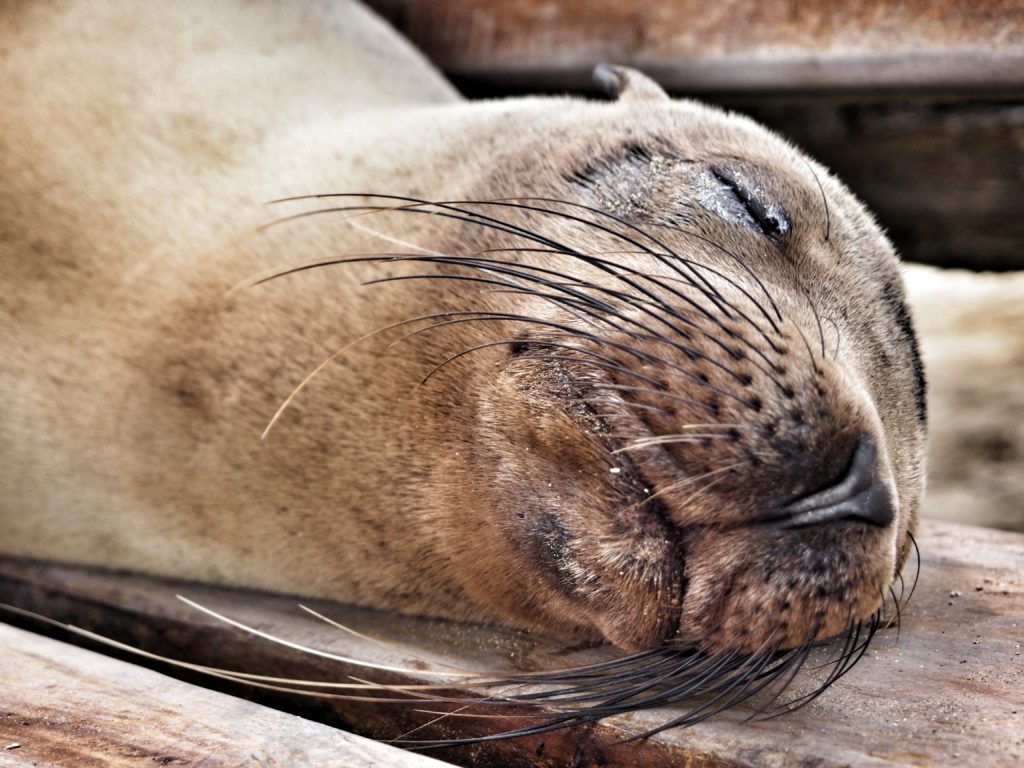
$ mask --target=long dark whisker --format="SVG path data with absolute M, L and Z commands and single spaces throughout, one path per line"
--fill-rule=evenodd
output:
M 562 215 L 572 220 L 595 226 L 629 243 L 641 248 L 643 252 L 665 263 L 663 254 L 686 266 L 690 274 L 689 278 L 677 269 L 673 269 L 682 277 L 686 278 L 693 287 L 697 288 L 706 296 L 721 301 L 753 324 L 751 320 L 737 311 L 736 307 L 725 299 L 724 295 L 697 270 L 709 270 L 719 277 L 724 277 L 708 266 L 681 256 L 662 241 L 636 225 L 608 211 L 581 203 L 553 198 L 537 197 L 514 197 L 491 201 L 496 204 L 503 203 L 514 205 L 522 205 L 509 201 L 544 202 L 584 210 L 592 214 L 606 218 L 637 233 L 652 242 L 661 252 L 656 252 L 616 231 L 601 227 L 591 220 L 572 216 L 560 211 L 532 206 L 522 206 L 526 209 L 556 215 Z M 709 294 L 695 284 L 694 279 L 699 280 Z M 741 287 L 730 281 L 734 286 L 742 291 Z M 750 297 L 753 304 L 758 304 Z
M 450 318 L 417 330 L 405 336 L 402 340 L 428 331 L 448 326 L 472 322 L 493 321 L 524 322 L 561 331 L 571 338 L 584 338 L 599 346 L 607 346 L 618 349 L 645 362 L 658 364 L 677 371 L 688 378 L 694 378 L 703 385 L 707 384 L 690 371 L 662 357 L 640 350 L 635 347 L 558 322 L 535 317 L 511 313 L 494 312 L 483 310 L 467 310 L 439 313 L 438 317 Z M 442 366 L 455 359 L 472 350 L 467 350 L 450 358 Z M 713 411 L 711 406 L 701 403 L 700 405 Z M 721 395 L 730 395 L 722 390 Z M 521 343 L 521 338 L 515 341 Z
M 805 706 L 823 693 L 850 670 L 863 656 L 879 628 L 881 620 L 880 612 L 876 612 L 866 622 L 862 621 L 857 623 L 851 627 L 841 652 L 835 661 L 833 669 L 824 682 L 809 693 L 787 703 L 784 710 L 778 714 L 794 711 Z M 864 640 L 860 641 L 861 632 L 865 634 Z
M 603 313 L 588 309 L 582 310 L 591 317 L 611 325 L 625 334 L 638 338 L 635 334 L 609 321 L 606 315 L 610 314 L 643 329 L 651 335 L 646 339 L 671 345 L 685 354 L 706 360 L 742 383 L 746 382 L 746 377 L 737 373 L 716 358 L 667 338 L 645 324 L 624 315 L 613 306 L 575 289 L 576 286 L 609 292 L 616 298 L 635 298 L 591 283 L 583 282 L 556 283 L 521 271 L 525 269 L 569 279 L 567 275 L 538 266 L 517 264 L 521 269 L 515 269 L 497 260 L 444 256 L 427 256 L 403 253 L 389 253 L 336 258 L 314 262 L 279 271 L 250 283 L 254 287 L 274 279 L 312 269 L 339 264 L 381 261 L 403 261 L 454 264 L 513 276 L 552 287 Z M 411 279 L 440 279 L 472 281 L 505 286 L 514 286 L 527 294 L 541 297 L 566 307 L 574 306 L 579 311 L 582 307 L 563 298 L 541 293 L 510 282 L 465 275 L 431 274 L 397 276 L 368 281 L 367 285 Z M 781 388 L 781 384 L 769 370 L 752 360 L 752 364 Z M 701 386 L 713 387 L 701 378 L 684 370 L 684 374 Z M 733 351 L 715 336 L 700 331 L 728 352 Z M 681 330 L 667 323 L 676 333 Z M 635 300 L 629 300 L 630 305 L 638 306 Z M 662 322 L 668 322 L 659 315 L 655 316 Z M 718 390 L 720 394 L 730 396 L 725 391 Z M 683 331 L 684 338 L 690 336 Z
M 707 360 L 712 365 L 743 382 L 744 378 L 727 367 L 721 360 L 658 333 L 646 325 L 618 311 L 612 306 L 594 301 L 589 295 L 573 290 L 568 286 L 525 276 L 531 282 L 538 282 L 569 294 L 571 298 L 532 289 L 512 282 L 464 274 L 431 273 L 427 274 L 405 274 L 369 281 L 364 285 L 373 285 L 412 280 L 439 280 L 471 282 L 505 287 L 501 292 L 531 296 L 549 301 L 581 318 L 578 312 L 583 313 L 627 336 L 638 341 L 649 341 L 670 346 L 689 356 Z M 679 370 L 698 384 L 717 391 L 728 397 L 728 392 L 719 389 L 684 369 Z M 645 332 L 641 335 L 609 320 L 609 314 Z
M 915 574 L 911 584 L 910 592 L 907 596 L 904 602 L 904 607 L 909 601 L 913 595 L 919 580 L 921 569 L 921 553 L 917 542 L 912 532 L 908 530 L 907 535 L 912 545 L 915 552 L 915 557 L 916 565 Z
M 706 279 L 697 270 L 706 270 L 727 281 L 734 287 L 741 291 L 762 313 L 772 326 L 776 333 L 780 332 L 772 319 L 756 299 L 735 282 L 708 266 L 682 257 L 662 241 L 644 230 L 620 217 L 607 211 L 580 203 L 544 197 L 520 197 L 501 200 L 519 200 L 547 202 L 582 209 L 596 215 L 610 219 L 650 240 L 657 247 L 664 250 L 671 258 L 685 264 L 693 275 L 720 299 L 752 325 L 759 327 L 732 303 L 726 301 L 723 295 Z M 691 237 L 698 239 L 727 254 L 749 273 L 761 289 L 772 306 L 778 320 L 782 320 L 781 314 L 771 295 L 761 280 L 743 260 L 720 244 L 702 235 L 676 227 L 667 227 Z M 562 213 L 548 209 L 539 209 L 544 212 L 557 214 Z M 661 256 L 645 248 L 645 252 L 656 257 Z M 633 242 L 630 238 L 621 237 L 628 242 Z M 588 220 L 583 221 L 588 224 L 593 223 Z M 654 226 L 666 226 L 658 223 Z M 576 216 L 571 219 L 579 220 Z
M 824 242 L 829 242 L 830 236 L 830 211 L 826 194 L 820 179 L 812 165 L 805 157 L 801 156 L 799 157 L 810 171 L 819 189 L 824 210 L 825 222 Z
M 580 259 L 624 281 L 633 288 L 640 291 L 652 301 L 654 306 L 686 324 L 694 327 L 714 343 L 726 351 L 732 353 L 734 352 L 716 336 L 708 333 L 674 310 L 648 291 L 641 289 L 634 280 L 626 278 L 619 270 L 625 270 L 628 274 L 642 275 L 635 270 L 631 270 L 620 264 L 615 264 L 571 250 L 537 234 L 506 222 L 471 211 L 467 212 L 446 203 L 432 203 L 428 201 L 416 201 L 404 206 L 345 206 L 306 212 L 289 217 L 284 217 L 278 221 L 283 222 L 302 217 L 322 213 L 352 211 L 357 210 L 367 212 L 385 212 L 390 211 L 420 213 L 442 216 L 493 228 L 553 246 L 551 253 L 559 253 Z M 694 303 L 690 298 L 667 286 L 660 280 L 649 275 L 643 277 L 687 302 L 717 325 L 728 335 L 738 339 L 763 357 L 763 352 L 755 345 L 729 329 L 719 320 L 699 305 Z M 635 296 L 618 292 L 612 292 L 616 297 L 624 300 L 668 325 L 675 331 L 688 338 L 687 333 L 667 321 L 665 317 L 636 300 Z M 431 256 L 415 254 L 394 254 L 391 258 L 422 261 L 443 261 L 471 266 L 470 261 L 477 261 L 463 257 Z M 279 272 L 256 283 L 307 269 L 341 263 L 368 260 L 372 258 L 358 257 L 357 258 L 325 260 Z M 482 201 L 468 201 L 477 204 L 501 204 L 562 216 L 569 216 L 563 212 L 548 209 L 505 203 Z M 448 214 L 423 209 L 423 206 L 433 206 L 464 213 L 465 215 Z M 778 351 L 771 339 L 754 322 L 749 321 L 776 351 Z M 301 199 L 343 196 L 348 195 L 319 195 L 293 199 Z M 525 268 L 552 273 L 552 271 L 532 266 L 526 264 Z M 592 224 L 589 220 L 578 217 L 568 217 L 575 221 Z M 758 364 L 760 370 L 773 380 L 774 376 Z M 732 375 L 742 378 L 718 362 L 717 364 Z M 620 234 L 598 225 L 593 225 L 614 235 Z M 593 289 L 607 291 L 604 287 L 586 284 Z M 396 199 L 395 196 L 377 195 L 385 199 Z M 692 278 L 687 278 L 687 284 L 694 286 Z M 712 362 L 714 359 L 700 353 Z M 648 253 L 654 253 L 649 249 L 643 249 Z M 408 198 L 396 198 L 402 200 L 411 200 Z M 665 339 L 659 333 L 655 336 Z M 595 213 L 601 213 L 594 208 Z M 540 251 L 547 249 L 533 249 Z
M 657 223 L 653 226 L 662 227 L 699 240 L 719 250 L 727 255 L 745 270 L 750 275 L 769 301 L 779 323 L 783 320 L 780 310 L 764 283 L 744 260 L 730 250 L 710 238 L 675 225 L 661 223 Z M 718 273 L 744 294 L 749 301 L 759 310 L 772 327 L 776 334 L 782 334 L 775 321 L 767 311 L 750 293 L 734 282 Z M 744 316 L 752 324 L 750 320 Z
M 336 212 L 406 212 L 430 214 L 487 227 L 518 236 L 556 249 L 565 255 L 579 259 L 613 275 L 658 303 L 667 312 L 683 320 L 672 308 L 619 272 L 609 268 L 604 262 L 523 227 L 474 211 L 458 208 L 459 204 L 502 206 L 548 214 L 587 225 L 632 244 L 668 266 L 678 274 L 685 277 L 672 260 L 621 233 L 590 220 L 559 211 L 516 203 L 497 201 L 467 201 L 439 202 L 394 195 L 355 193 L 332 193 L 287 198 L 277 201 L 365 197 L 404 202 L 403 206 L 339 206 L 300 213 L 281 218 L 272 224 L 281 223 L 313 215 Z M 727 333 L 733 334 L 715 315 L 688 297 L 659 282 L 659 287 L 668 291 L 692 306 Z M 709 299 L 728 317 L 728 313 L 719 302 L 725 300 L 717 290 L 704 288 L 688 278 L 688 283 Z M 771 343 L 764 331 L 745 314 L 739 314 Z M 594 213 L 618 220 L 613 215 L 591 208 Z M 568 201 L 554 201 L 569 206 L 588 208 Z M 616 268 L 631 272 L 636 272 L 618 264 Z M 425 210 L 427 206 L 443 209 L 439 211 Z M 639 230 L 626 222 L 621 222 L 626 226 Z M 683 260 L 676 254 L 671 255 L 676 260 Z M 649 234 L 643 233 L 650 239 L 655 240 Z
M 726 335 L 738 342 L 764 361 L 776 373 L 781 373 L 782 369 L 770 359 L 765 350 L 742 335 L 730 330 L 726 329 Z M 719 338 L 703 332 L 710 341 L 731 354 L 733 351 Z M 769 348 L 778 354 L 784 351 L 768 336 L 761 332 Z M 752 360 L 751 362 L 768 377 L 774 379 L 771 373 L 761 365 Z M 657 277 L 646 273 L 638 272 L 636 276 L 653 279 Z M 657 279 L 668 281 L 679 280 L 676 278 L 663 276 Z
M 426 257 L 410 255 L 401 258 L 407 261 L 452 264 L 489 272 L 496 272 L 543 285 L 568 294 L 598 311 L 612 315 L 647 332 L 649 340 L 669 345 L 689 356 L 705 360 L 741 383 L 747 383 L 747 377 L 734 371 L 720 360 L 703 352 L 668 338 L 646 324 L 622 314 L 613 306 L 577 289 L 584 288 L 610 293 L 614 298 L 626 300 L 631 306 L 642 308 L 635 298 L 585 281 L 554 282 L 538 276 L 524 273 L 521 269 L 528 269 L 564 277 L 568 281 L 569 277 L 555 271 L 529 265 L 517 264 L 518 270 L 504 263 L 492 260 L 458 257 Z M 487 282 L 486 278 L 445 274 L 403 275 L 368 281 L 366 285 L 408 279 L 445 279 Z M 767 377 L 782 389 L 782 385 L 774 375 L 780 370 L 765 357 L 763 351 L 757 351 L 774 368 L 774 373 L 755 361 L 749 361 Z M 538 296 L 566 306 L 565 300 L 533 290 L 525 286 L 517 286 L 524 294 Z M 719 339 L 694 326 L 698 330 L 732 356 L 736 353 Z M 683 332 L 657 314 L 655 318 L 686 338 L 691 338 L 690 334 Z M 586 310 L 587 314 L 607 322 L 606 318 L 600 317 L 593 311 Z M 631 332 L 616 326 L 620 331 L 638 338 Z M 757 348 L 741 337 L 737 337 L 753 348 Z M 498 285 L 514 285 L 511 283 L 497 282 Z M 702 380 L 698 380 L 698 384 L 707 384 Z
M 762 718 L 782 696 L 805 665 L 813 646 L 813 633 L 809 633 L 805 641 L 789 652 L 774 671 L 776 674 L 771 683 L 778 687 L 773 694 L 746 719 L 748 720 L 757 720 Z
M 519 200 L 531 200 L 555 203 L 578 208 L 612 219 L 656 242 L 649 234 L 609 213 L 580 204 L 559 200 L 543 198 L 515 197 L 491 200 L 472 200 L 432 201 L 410 197 L 381 194 L 343 193 L 327 193 L 292 197 L 273 201 L 272 203 L 304 200 L 361 197 L 396 200 L 407 205 L 398 207 L 407 209 L 422 206 L 428 206 L 455 211 L 462 214 L 481 219 L 532 235 L 536 234 L 508 222 L 458 207 L 465 205 L 480 205 L 521 209 L 556 216 L 589 226 L 630 244 L 661 261 L 678 273 L 683 274 L 660 254 L 621 232 L 588 219 L 559 211 L 512 201 Z M 690 284 L 698 290 L 728 316 L 726 308 L 717 302 L 724 300 L 720 293 L 698 275 L 705 284 L 703 288 L 691 280 Z M 568 253 L 564 247 L 544 237 L 548 244 L 559 248 Z M 675 258 L 685 263 L 692 269 L 692 265 L 676 254 L 670 254 Z M 346 208 L 328 209 L 312 213 L 330 212 L 347 209 Z M 283 217 L 282 221 L 289 221 L 293 217 Z M 304 214 L 300 213 L 293 216 L 301 218 Z M 571 255 L 578 255 L 573 250 Z
M 365 286 L 412 280 L 439 280 L 471 282 L 489 285 L 503 286 L 506 292 L 532 296 L 549 301 L 563 308 L 573 308 L 609 325 L 619 332 L 636 339 L 642 338 L 623 328 L 619 323 L 615 323 L 608 319 L 608 315 L 617 316 L 618 314 L 612 307 L 605 311 L 595 311 L 586 299 L 578 300 L 536 290 L 508 281 L 472 275 L 459 275 L 443 273 L 433 273 L 429 274 L 414 274 L 385 277 L 366 281 Z M 605 310 L 600 305 L 597 310 Z
M 653 294 L 644 290 L 615 270 L 621 269 L 628 273 L 633 271 L 623 265 L 614 264 L 612 269 L 605 260 L 597 259 L 523 227 L 478 212 L 457 207 L 456 202 L 438 202 L 401 196 L 366 193 L 330 193 L 295 197 L 272 201 L 274 203 L 298 200 L 365 197 L 399 201 L 407 204 L 398 206 L 336 206 L 303 212 L 279 218 L 263 227 L 273 226 L 317 215 L 332 213 L 384 213 L 388 212 L 413 213 L 436 216 L 481 226 L 523 238 L 554 249 L 557 253 L 581 260 L 610 274 L 643 293 L 667 311 L 673 311 Z M 488 205 L 498 205 L 543 211 L 535 207 L 488 201 L 464 201 L 469 204 Z M 676 294 L 712 321 L 718 322 L 714 315 L 687 297 Z M 569 216 L 561 212 L 546 211 L 552 215 Z M 612 235 L 617 235 L 611 229 L 601 228 Z M 571 217 L 583 223 L 587 221 L 576 217 Z M 430 210 L 431 206 L 442 210 Z
M 638 247 L 645 253 L 667 265 L 710 300 L 729 318 L 727 307 L 756 329 L 771 345 L 772 342 L 763 329 L 733 303 L 729 301 L 697 271 L 697 267 L 710 271 L 728 282 L 745 295 L 762 313 L 777 334 L 781 333 L 774 321 L 756 299 L 734 281 L 709 267 L 684 258 L 649 233 L 609 212 L 579 203 L 557 199 L 524 197 L 490 201 L 459 201 L 459 204 L 502 205 L 561 217 L 593 227 Z M 532 200 L 552 203 L 585 210 L 596 215 L 607 218 L 640 234 L 666 253 L 655 251 L 618 231 L 603 226 L 591 220 L 547 208 L 510 202 L 510 200 Z M 774 301 L 761 280 L 743 260 L 714 241 L 692 232 L 675 228 L 682 233 L 699 239 L 729 255 L 749 273 L 765 293 L 780 321 L 782 317 Z M 686 265 L 692 277 L 688 277 L 676 267 L 675 261 Z M 700 281 L 702 285 L 695 283 L 694 276 Z
M 767 668 L 779 658 L 772 645 L 774 631 L 754 653 L 742 657 L 732 651 L 724 655 L 733 659 L 740 658 L 739 664 L 729 670 L 729 674 L 724 676 L 724 685 L 714 685 L 703 693 L 716 693 L 712 699 L 696 709 L 636 736 L 632 739 L 647 738 L 670 728 L 685 725 L 692 725 L 703 721 L 753 696 L 775 677 Z M 755 687 L 756 681 L 764 679 L 764 684 Z M 686 699 L 693 694 L 687 693 Z

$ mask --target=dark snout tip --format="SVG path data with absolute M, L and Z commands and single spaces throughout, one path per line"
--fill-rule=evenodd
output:
M 856 520 L 881 527 L 888 526 L 894 519 L 893 499 L 888 487 L 880 476 L 877 446 L 871 437 L 864 435 L 859 442 L 846 475 L 836 484 L 824 490 L 802 498 L 782 508 L 778 514 L 771 516 L 771 522 L 787 528 L 847 520 Z

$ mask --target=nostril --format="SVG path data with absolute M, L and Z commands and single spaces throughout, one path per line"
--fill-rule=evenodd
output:
M 864 434 L 858 443 L 850 467 L 845 476 L 833 486 L 793 502 L 772 515 L 766 516 L 765 520 L 786 528 L 843 520 L 858 520 L 882 527 L 889 525 L 894 518 L 893 501 L 888 488 L 879 475 L 877 447 L 873 439 Z

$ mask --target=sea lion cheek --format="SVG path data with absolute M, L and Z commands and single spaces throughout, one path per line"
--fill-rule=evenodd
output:
M 468 589 L 491 603 L 498 604 L 525 624 L 568 637 L 598 636 L 627 649 L 650 648 L 674 633 L 680 604 L 682 563 L 672 524 L 660 515 L 656 505 L 646 504 L 640 488 L 632 489 L 634 479 L 625 478 L 598 433 L 583 428 L 568 410 L 562 393 L 548 389 L 550 381 L 523 367 L 509 369 L 480 387 L 478 447 L 472 470 L 479 502 L 491 523 L 464 542 L 473 571 Z

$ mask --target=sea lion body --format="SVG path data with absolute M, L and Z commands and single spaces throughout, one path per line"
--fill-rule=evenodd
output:
M 622 73 L 620 98 L 609 103 L 549 98 L 466 103 L 421 58 L 358 5 L 229 4 L 194 12 L 141 6 L 115 11 L 75 4 L 5 10 L 3 71 L 10 107 L 0 118 L 3 297 L 0 505 L 5 553 L 133 569 L 465 619 L 503 622 L 565 636 L 600 636 L 629 649 L 673 640 L 700 648 L 758 650 L 838 632 L 875 612 L 906 554 L 922 487 L 923 387 L 894 253 L 862 206 L 822 168 L 747 119 L 668 98 L 640 76 Z M 815 505 L 791 506 L 841 482 L 863 455 L 877 507 L 815 523 Z M 283 197 L 334 193 L 392 196 L 328 197 L 264 205 Z M 258 284 L 257 278 L 303 265 L 341 260 Z

